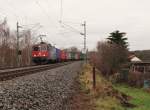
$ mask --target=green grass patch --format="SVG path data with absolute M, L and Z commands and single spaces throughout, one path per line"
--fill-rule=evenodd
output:
M 119 84 L 117 85 L 115 85 L 114 88 L 132 97 L 130 101 L 130 103 L 131 103 L 137 106 L 138 107 L 127 109 L 128 110 L 150 110 L 150 93 L 147 92 L 142 89 L 135 88 L 127 86 L 128 85 Z

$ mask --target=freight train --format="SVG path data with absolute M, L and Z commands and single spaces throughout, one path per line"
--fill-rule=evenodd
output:
M 70 52 L 62 50 L 55 47 L 50 44 L 43 42 L 40 43 L 35 45 L 33 45 L 32 50 L 32 61 L 36 64 L 45 64 L 59 62 L 71 61 L 82 60 L 84 59 L 84 54 L 81 52 L 76 52 L 68 51 Z

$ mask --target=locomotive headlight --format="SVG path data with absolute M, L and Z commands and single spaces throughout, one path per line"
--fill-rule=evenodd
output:
M 37 54 L 40 56 L 41 56 L 41 53 Z
M 46 56 L 44 53 L 43 56 Z
M 35 53 L 34 56 L 35 57 L 36 57 Z

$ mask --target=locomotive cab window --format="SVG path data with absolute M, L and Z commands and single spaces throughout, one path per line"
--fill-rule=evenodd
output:
M 41 49 L 42 51 L 46 51 L 47 49 L 47 47 L 46 46 L 42 46 Z
M 35 51 L 39 51 L 39 47 L 33 47 L 34 52 Z

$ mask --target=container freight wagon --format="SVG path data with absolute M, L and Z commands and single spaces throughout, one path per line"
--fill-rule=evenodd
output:
M 71 60 L 79 60 L 80 58 L 80 52 L 71 52 Z
M 70 61 L 71 59 L 71 52 L 66 52 L 66 57 L 67 61 Z
M 56 49 L 56 62 L 60 62 L 61 60 L 61 50 L 57 48 Z
M 85 54 L 84 55 L 81 51 L 80 53 L 80 60 L 84 60 Z
M 56 62 L 57 58 L 56 49 L 54 46 L 49 46 L 48 53 L 49 51 L 49 57 L 50 55 L 49 60 L 50 64 L 52 61 L 52 63 Z
M 80 52 L 71 52 L 71 59 L 74 60 L 79 60 L 80 58 Z
M 70 52 L 71 58 L 71 60 L 75 60 L 75 52 Z
M 76 60 L 79 60 L 80 58 L 80 53 L 78 52 L 76 52 Z
M 66 57 L 66 52 L 63 50 L 61 50 L 60 57 L 61 57 L 61 61 L 66 61 L 67 60 Z

